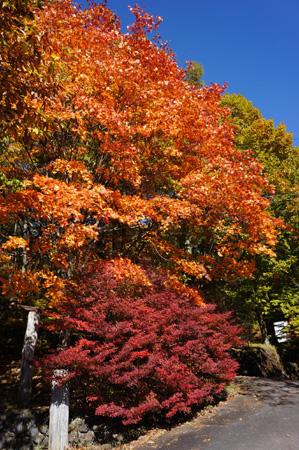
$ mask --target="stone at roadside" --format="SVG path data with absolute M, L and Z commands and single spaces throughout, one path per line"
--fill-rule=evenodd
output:
M 247 346 L 239 349 L 234 349 L 232 352 L 233 357 L 237 360 L 240 366 L 238 371 L 240 375 L 281 379 L 287 378 L 285 370 L 275 347 L 271 345 L 265 344 L 260 344 Z

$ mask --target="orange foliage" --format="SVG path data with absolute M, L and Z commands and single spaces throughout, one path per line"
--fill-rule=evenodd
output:
M 182 289 L 198 303 L 202 302 L 200 295 L 179 282 L 185 279 L 189 282 L 251 275 L 253 270 L 252 257 L 258 253 L 269 253 L 276 240 L 276 222 L 267 212 L 268 200 L 262 195 L 271 189 L 263 175 L 261 166 L 248 153 L 237 150 L 233 145 L 234 131 L 226 109 L 219 104 L 224 87 L 214 85 L 200 89 L 184 82 L 184 73 L 178 66 L 171 52 L 153 43 L 146 33 L 155 29 L 160 19 L 154 19 L 137 8 L 131 9 L 137 19 L 126 35 L 121 32 L 119 20 L 102 4 L 83 11 L 72 5 L 70 0 L 44 1 L 43 9 L 36 11 L 36 24 L 39 35 L 43 67 L 51 68 L 39 78 L 47 86 L 55 87 L 43 104 L 43 116 L 50 124 L 46 135 L 34 141 L 27 162 L 4 167 L 7 178 L 18 175 L 22 182 L 20 190 L 3 195 L 0 203 L 1 223 L 12 231 L 2 245 L 3 250 L 20 246 L 21 238 L 26 241 L 26 258 L 23 262 L 23 268 L 31 281 L 35 279 L 41 297 L 52 306 L 66 293 L 69 279 L 80 284 L 80 275 L 93 262 L 102 258 L 111 260 L 112 276 L 123 279 L 123 287 L 131 292 L 132 286 L 151 287 L 139 264 L 149 264 L 158 268 L 166 267 L 175 288 Z M 5 270 L 18 271 L 21 263 L 17 257 L 6 262 Z M 37 98 L 27 98 L 34 113 L 42 106 Z M 11 278 L 6 278 L 2 291 L 7 294 Z M 27 301 L 39 301 L 29 288 Z M 17 284 L 16 295 L 24 296 Z M 53 282 L 47 281 L 50 273 Z

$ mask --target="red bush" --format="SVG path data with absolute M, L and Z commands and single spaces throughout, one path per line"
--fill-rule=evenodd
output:
M 112 263 L 105 263 L 101 269 L 97 269 L 88 281 L 89 295 L 80 299 L 75 296 L 67 301 L 58 315 L 58 320 L 63 320 L 63 326 L 73 331 L 73 335 L 77 337 L 75 343 L 68 348 L 48 357 L 46 361 L 48 368 L 68 368 L 68 380 L 82 378 L 87 386 L 87 401 L 94 405 L 96 415 L 120 417 L 124 424 L 136 423 L 148 412 L 159 411 L 167 417 L 171 417 L 180 412 L 188 413 L 193 405 L 197 405 L 207 401 L 223 390 L 226 382 L 234 377 L 237 364 L 228 354 L 228 350 L 239 341 L 237 335 L 239 329 L 229 321 L 229 315 L 216 313 L 211 305 L 196 306 L 187 294 L 180 294 L 165 287 L 160 279 L 150 280 L 151 287 L 140 295 L 140 289 L 136 286 L 139 297 L 134 297 L 134 289 L 130 288 L 131 296 L 123 298 L 119 293 L 120 280 L 115 281 Z

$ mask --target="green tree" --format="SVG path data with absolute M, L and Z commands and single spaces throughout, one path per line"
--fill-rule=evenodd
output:
M 204 72 L 203 66 L 200 63 L 192 61 L 193 62 L 190 62 L 186 70 L 186 74 L 185 79 L 188 83 L 195 86 L 201 87 L 205 84 L 204 83 L 202 79 Z
M 225 308 L 233 304 L 242 321 L 250 328 L 255 321 L 259 322 L 260 328 L 264 329 L 264 322 L 270 323 L 274 320 L 286 317 L 290 322 L 291 327 L 295 332 L 299 332 L 299 293 L 298 289 L 299 269 L 299 239 L 298 235 L 299 227 L 299 148 L 294 147 L 292 135 L 286 128 L 284 124 L 279 124 L 276 128 L 272 119 L 267 121 L 253 104 L 243 96 L 235 94 L 225 94 L 222 101 L 223 105 L 230 109 L 230 116 L 236 128 L 235 137 L 235 144 L 242 150 L 250 149 L 262 164 L 267 175 L 275 190 L 271 198 L 271 206 L 272 214 L 284 221 L 276 248 L 276 256 L 264 256 L 256 258 L 256 269 L 255 276 L 248 280 L 238 280 L 231 284 L 223 284 L 217 287 L 222 296 L 221 302 Z

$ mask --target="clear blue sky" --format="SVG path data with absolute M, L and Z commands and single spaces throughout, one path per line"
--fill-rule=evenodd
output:
M 163 40 L 167 41 L 176 54 L 179 65 L 184 67 L 187 60 L 195 60 L 203 65 L 205 72 L 204 79 L 206 83 L 215 82 L 221 83 L 228 82 L 228 91 L 243 94 L 258 107 L 266 118 L 273 118 L 276 124 L 284 121 L 288 130 L 293 132 L 295 144 L 299 146 L 299 0 L 148 0 L 139 0 L 137 3 L 147 11 L 164 18 L 159 30 Z M 124 0 L 108 0 L 108 6 L 120 16 L 123 29 L 133 20 L 127 8 L 128 4 L 134 5 L 136 1 Z M 86 6 L 86 0 L 77 0 L 82 6 Z

